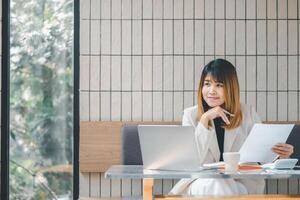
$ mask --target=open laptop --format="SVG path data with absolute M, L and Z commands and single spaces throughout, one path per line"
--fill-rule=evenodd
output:
M 162 125 L 138 125 L 138 131 L 144 169 L 167 170 L 190 171 L 196 171 L 201 170 L 200 162 L 200 158 L 196 144 L 196 139 L 195 137 L 194 128 L 190 126 Z

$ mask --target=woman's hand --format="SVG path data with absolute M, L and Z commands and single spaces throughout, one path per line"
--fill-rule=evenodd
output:
M 291 156 L 294 151 L 292 150 L 294 149 L 293 145 L 288 144 L 284 143 L 279 143 L 277 144 L 272 147 L 272 151 L 280 156 L 279 158 L 281 159 L 288 158 Z
M 222 119 L 227 125 L 231 123 L 230 122 L 226 115 L 227 114 L 233 116 L 235 116 L 219 106 L 215 106 L 217 107 L 212 108 L 203 114 L 200 119 L 200 123 L 201 123 L 207 128 L 208 128 L 208 124 L 209 120 L 212 120 L 216 118 L 221 117 Z

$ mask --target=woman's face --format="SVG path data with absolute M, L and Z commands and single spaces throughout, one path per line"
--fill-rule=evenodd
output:
M 210 76 L 208 74 L 204 80 L 204 82 L 202 90 L 202 95 L 206 103 L 211 107 L 221 106 L 225 102 L 224 97 L 224 86 L 223 84 L 219 82 L 215 82 L 213 78 Z

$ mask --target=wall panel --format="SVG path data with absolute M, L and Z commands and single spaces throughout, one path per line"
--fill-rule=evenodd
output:
M 204 65 L 214 58 L 225 58 L 233 63 L 236 67 L 240 84 L 241 94 L 241 101 L 255 106 L 262 120 L 299 120 L 299 108 L 300 100 L 299 95 L 300 81 L 299 58 L 299 14 L 300 7 L 299 0 L 261 0 L 257 1 L 235 0 L 129 0 L 80 0 L 81 9 L 80 22 L 81 28 L 80 51 L 80 104 L 81 120 L 125 121 L 168 121 L 181 120 L 183 108 L 196 104 L 199 79 Z M 142 180 L 105 180 L 103 173 L 82 173 L 80 179 L 80 196 L 134 196 L 141 195 Z M 267 193 L 299 193 L 299 180 L 268 180 L 266 189 Z M 155 182 L 155 193 L 160 194 L 166 194 L 178 180 L 161 180 Z

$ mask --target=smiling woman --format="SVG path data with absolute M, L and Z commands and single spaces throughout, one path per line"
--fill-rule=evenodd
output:
M 182 121 L 182 125 L 194 127 L 201 165 L 214 162 L 223 161 L 223 152 L 238 152 L 248 135 L 250 131 L 255 123 L 262 123 L 259 117 L 252 106 L 248 106 L 240 102 L 240 94 L 238 78 L 235 67 L 229 62 L 223 59 L 217 59 L 208 63 L 203 69 L 198 90 L 198 105 L 185 109 Z M 198 195 L 203 196 L 230 196 L 246 194 L 259 194 L 263 193 L 265 185 L 264 180 L 258 179 L 212 179 L 183 179 L 176 184 L 170 193 L 173 194 Z M 290 145 L 286 144 L 279 144 L 274 146 L 273 151 L 281 157 L 285 156 L 284 158 L 289 157 L 292 153 Z

